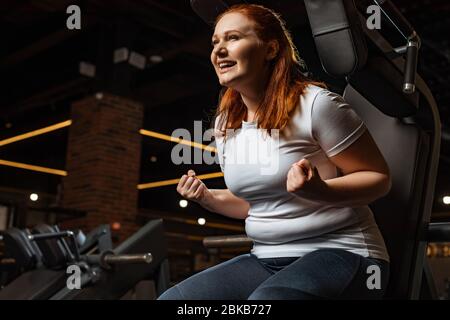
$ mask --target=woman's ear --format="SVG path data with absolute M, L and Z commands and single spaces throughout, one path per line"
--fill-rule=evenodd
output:
M 270 60 L 274 59 L 277 55 L 279 50 L 279 45 L 277 40 L 272 40 L 268 43 L 266 59 L 270 61 Z

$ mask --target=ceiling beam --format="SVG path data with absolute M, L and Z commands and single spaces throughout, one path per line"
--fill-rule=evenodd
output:
M 69 30 L 65 28 L 52 33 L 17 51 L 5 57 L 0 60 L 0 69 L 6 69 L 33 57 L 66 40 L 76 36 L 80 35 L 81 32 L 85 32 L 97 24 L 95 19 L 83 21 L 83 28 L 79 31 Z
M 155 107 L 172 103 L 180 100 L 180 99 L 216 89 L 216 85 L 204 77 L 202 79 L 196 75 L 188 75 L 174 74 L 168 78 L 155 83 L 149 83 L 142 87 L 136 90 L 133 96 L 142 101 L 148 101 L 148 107 Z
M 52 103 L 70 96 L 76 95 L 85 92 L 90 79 L 79 76 L 78 78 L 70 80 L 64 83 L 60 83 L 36 94 L 18 101 L 11 105 L 1 106 L 2 112 L 2 116 L 6 118 L 12 118 L 19 115 L 22 115 L 30 111 L 36 107 Z

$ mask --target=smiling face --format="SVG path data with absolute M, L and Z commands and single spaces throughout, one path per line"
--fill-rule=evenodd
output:
M 229 87 L 241 92 L 261 83 L 266 78 L 267 72 L 267 45 L 262 42 L 257 35 L 254 27 L 254 23 L 241 13 L 235 12 L 231 12 L 223 16 L 216 25 L 212 40 L 213 49 L 211 53 L 211 61 L 214 67 L 220 83 L 223 86 Z

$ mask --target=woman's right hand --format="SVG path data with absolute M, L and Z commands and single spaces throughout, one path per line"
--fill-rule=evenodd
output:
M 205 200 L 209 192 L 209 190 L 206 186 L 201 180 L 197 178 L 193 170 L 189 170 L 187 174 L 182 176 L 179 182 L 176 191 L 185 198 L 196 202 L 200 203 Z
M 245 219 L 248 215 L 249 209 L 250 207 L 248 202 L 234 195 L 227 189 L 208 189 L 202 181 L 196 177 L 194 170 L 189 170 L 187 174 L 182 176 L 179 182 L 176 190 L 186 199 L 196 202 L 204 208 L 209 211 L 221 214 L 231 218 L 240 219 Z

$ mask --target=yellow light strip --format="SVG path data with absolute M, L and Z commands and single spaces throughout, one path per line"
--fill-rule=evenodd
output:
M 207 151 L 213 152 L 217 152 L 217 149 L 214 147 L 208 146 L 195 142 L 193 142 L 189 140 L 182 139 L 168 135 L 163 134 L 156 132 L 143 129 L 140 129 L 139 132 L 143 135 L 159 139 L 182 144 L 206 150 Z
M 2 146 L 43 134 L 69 126 L 72 124 L 72 120 L 66 120 L 66 121 L 26 133 L 2 140 L 0 140 L 0 146 Z M 143 135 L 168 141 L 182 144 L 206 150 L 212 152 L 217 152 L 217 148 L 186 140 L 152 131 L 143 129 L 139 129 L 139 133 Z M 67 176 L 67 171 L 32 165 L 10 161 L 0 159 L 0 165 L 9 166 L 34 171 L 58 175 L 63 176 Z M 139 190 L 163 186 L 177 184 L 180 179 L 173 179 L 141 184 L 137 186 Z M 196 176 L 200 179 L 210 179 L 224 176 L 222 172 L 218 172 L 216 173 L 207 174 Z
M 63 176 L 67 176 L 67 171 L 55 169 L 44 167 L 27 164 L 9 161 L 0 159 L 0 165 L 9 166 L 28 170 L 41 172 L 46 173 Z
M 177 178 L 179 179 L 174 179 L 159 181 L 148 183 L 140 184 L 139 183 L 137 187 L 139 190 L 157 187 L 169 185 L 178 184 L 181 178 Z M 196 177 L 203 180 L 207 179 L 211 179 L 214 178 L 223 177 L 223 173 L 221 172 L 215 172 L 217 173 L 213 173 L 207 174 L 199 175 Z
M 9 138 L 0 141 L 0 146 L 2 146 L 15 142 L 33 137 L 39 135 L 43 134 L 69 126 L 72 124 L 72 120 L 66 120 L 66 121 L 59 123 L 46 127 L 26 133 L 22 134 Z

